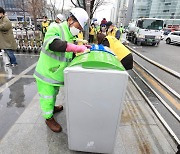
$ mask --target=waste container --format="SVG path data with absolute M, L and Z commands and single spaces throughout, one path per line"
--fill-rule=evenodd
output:
M 96 54 L 100 54 L 92 52 L 81 56 L 82 59 L 86 59 L 86 61 L 82 60 L 80 64 L 80 59 L 72 63 L 71 67 L 67 67 L 64 71 L 65 83 L 66 107 L 67 126 L 68 136 L 68 143 L 69 149 L 79 151 L 91 152 L 96 153 L 113 153 L 114 145 L 115 145 L 116 135 L 120 119 L 120 117 L 128 79 L 128 75 L 126 71 L 122 68 L 121 63 L 113 67 L 116 69 L 112 69 L 113 63 L 106 64 L 101 64 L 105 63 L 96 57 L 94 61 L 93 58 L 88 58 L 88 54 L 91 56 Z M 90 63 L 95 63 L 97 59 L 98 63 L 95 68 L 95 64 L 91 65 Z M 105 69 L 104 66 L 110 66 L 110 69 Z M 99 66 L 104 69 L 99 69 L 98 66 Z M 87 56 L 86 58 L 84 57 L 82 56 Z

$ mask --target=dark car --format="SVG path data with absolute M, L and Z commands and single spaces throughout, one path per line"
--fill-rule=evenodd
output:
M 170 29 L 165 29 L 163 35 L 167 35 L 172 31 Z

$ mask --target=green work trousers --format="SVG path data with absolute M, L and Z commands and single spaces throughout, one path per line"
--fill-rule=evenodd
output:
M 59 91 L 60 86 L 53 86 L 45 83 L 39 80 L 36 80 L 38 91 L 38 92 L 40 96 L 40 106 L 42 110 L 43 117 L 46 119 L 50 119 L 53 115 L 54 108 L 56 100 L 56 97 Z

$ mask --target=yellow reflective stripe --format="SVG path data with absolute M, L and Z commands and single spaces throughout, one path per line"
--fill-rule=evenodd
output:
M 36 70 L 34 73 L 34 75 L 35 75 L 39 78 L 46 82 L 53 84 L 57 84 L 64 85 L 64 82 L 60 82 L 56 80 L 55 80 L 45 77 L 37 72 Z

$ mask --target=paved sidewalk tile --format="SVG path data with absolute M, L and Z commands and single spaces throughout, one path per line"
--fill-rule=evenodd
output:
M 114 154 L 154 154 L 175 153 L 176 147 L 166 131 L 162 126 L 153 113 L 147 104 L 143 99 L 131 82 L 129 82 L 120 122 L 118 129 L 117 137 L 114 150 Z M 62 88 L 58 97 L 57 102 L 64 105 L 64 110 L 60 113 L 54 116 L 57 121 L 61 124 L 63 128 L 63 132 L 59 133 L 55 133 L 50 130 L 46 125 L 41 115 L 41 109 L 40 111 L 38 96 L 35 96 L 32 101 L 16 122 L 5 136 L 0 142 L 0 154 L 65 154 L 85 154 L 85 152 L 78 152 L 69 150 L 68 147 L 67 131 L 65 109 L 64 92 L 63 88 Z

